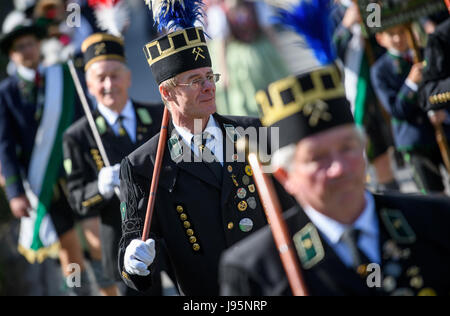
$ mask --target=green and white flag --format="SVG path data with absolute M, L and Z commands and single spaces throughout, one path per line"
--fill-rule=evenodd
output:
M 46 69 L 45 76 L 46 80 L 45 101 L 42 119 L 37 132 L 27 177 L 24 183 L 26 194 L 32 207 L 30 217 L 21 219 L 18 251 L 31 263 L 41 263 L 48 257 L 54 258 L 58 256 L 59 249 L 58 236 L 48 212 L 53 198 L 54 188 L 58 180 L 63 159 L 62 146 L 62 138 L 64 132 L 73 121 L 74 101 L 75 97 L 73 83 L 66 65 L 56 65 Z
M 370 82 L 370 70 L 368 60 L 365 51 L 365 42 L 361 34 L 361 27 L 358 25 L 352 29 L 353 35 L 346 50 L 345 63 L 345 89 L 347 98 L 350 102 L 355 121 L 358 126 L 363 126 L 365 111 L 365 104 L 367 99 Z

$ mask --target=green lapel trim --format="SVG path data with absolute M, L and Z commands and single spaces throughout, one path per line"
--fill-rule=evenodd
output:
M 67 175 L 70 175 L 72 172 L 72 160 L 70 159 L 65 159 L 63 163 L 64 164 L 64 168 L 66 172 Z
M 124 220 L 126 215 L 126 202 L 122 202 L 120 205 L 120 209 L 122 217 L 122 220 Z
M 416 235 L 415 233 L 400 210 L 388 209 L 381 209 L 381 218 L 388 232 L 394 240 L 400 244 L 411 244 L 415 243 L 416 239 Z
M 95 122 L 99 133 L 101 135 L 105 134 L 107 130 L 107 127 L 105 119 L 100 114 L 100 116 L 96 118 Z
M 141 121 L 144 125 L 151 125 L 153 122 L 152 118 L 148 110 L 144 108 L 137 108 L 136 111 Z
M 315 226 L 311 222 L 302 229 L 294 235 L 293 240 L 299 257 L 302 263 L 303 269 L 310 269 L 320 262 L 324 258 L 325 254 L 324 248 L 321 241 L 319 234 Z
M 172 160 L 176 162 L 183 156 L 183 147 L 180 143 L 179 136 L 176 134 L 174 134 L 168 141 L 168 147 Z

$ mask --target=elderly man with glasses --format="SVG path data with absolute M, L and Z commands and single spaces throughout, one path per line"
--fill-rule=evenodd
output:
M 213 72 L 202 28 L 191 27 L 173 32 L 146 45 L 144 51 L 156 80 L 163 100 L 171 115 L 155 205 L 150 238 L 144 243 L 141 238 L 160 134 L 156 136 L 124 160 L 121 166 L 121 179 L 123 234 L 120 245 L 119 263 L 124 282 L 131 287 L 142 290 L 152 285 L 153 266 L 159 259 L 160 244 L 165 243 L 176 277 L 180 292 L 187 295 L 219 295 L 218 270 L 219 257 L 223 251 L 266 224 L 266 220 L 252 177 L 252 171 L 243 154 L 237 154 L 236 143 L 239 137 L 238 128 L 260 127 L 258 118 L 227 118 L 216 114 L 215 85 L 221 76 Z M 289 203 L 290 199 L 286 197 L 285 202 Z

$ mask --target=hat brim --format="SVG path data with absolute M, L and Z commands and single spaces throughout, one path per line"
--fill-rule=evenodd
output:
M 42 40 L 45 36 L 45 30 L 37 25 L 31 25 L 29 26 L 25 26 L 14 30 L 9 33 L 3 35 L 0 39 L 0 49 L 3 54 L 8 55 L 13 43 L 17 38 L 28 35 L 33 35 Z

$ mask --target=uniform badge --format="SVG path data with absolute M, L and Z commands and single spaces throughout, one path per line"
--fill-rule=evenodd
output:
M 323 259 L 325 255 L 325 252 L 317 230 L 315 226 L 311 222 L 302 229 L 295 234 L 293 238 L 294 243 L 299 257 L 302 263 L 302 266 L 306 269 L 310 269 L 313 267 Z
M 414 292 L 411 289 L 407 288 L 400 288 L 391 294 L 391 296 L 414 296 Z
M 252 220 L 248 218 L 243 218 L 239 223 L 239 227 L 242 232 L 249 232 L 253 229 L 253 225 L 254 225 Z
M 63 165 L 64 163 L 64 168 L 66 172 L 67 175 L 70 175 L 72 171 L 72 163 L 71 159 L 65 159 Z
M 228 172 L 231 173 L 233 172 L 233 168 L 230 164 L 227 168 Z
M 250 179 L 249 177 L 245 175 L 244 177 L 243 175 L 242 182 L 243 184 L 247 186 L 248 185 L 250 184 Z
M 391 276 L 388 276 L 384 278 L 383 283 L 383 287 L 384 291 L 388 292 L 389 293 L 395 290 L 397 286 L 397 282 L 395 278 Z
M 239 201 L 238 207 L 239 211 L 243 212 L 243 211 L 247 210 L 248 206 L 247 202 L 245 201 L 241 201 L 240 203 Z
M 257 190 L 256 189 L 254 184 L 252 184 L 248 186 L 249 190 L 249 192 L 253 193 Z
M 393 239 L 397 242 L 401 244 L 413 244 L 416 240 L 416 235 L 407 221 L 402 212 L 398 210 L 388 209 L 383 209 L 381 212 L 381 217 L 387 230 Z
M 253 172 L 251 167 L 252 166 L 248 165 L 245 167 L 245 171 L 246 175 L 250 177 L 253 176 Z
M 237 191 L 237 195 L 239 199 L 244 199 L 246 197 L 247 193 L 247 191 L 243 188 L 239 188 Z
M 233 174 L 231 177 L 233 182 L 236 187 L 239 187 L 239 184 L 236 179 L 236 175 Z
M 431 288 L 425 288 L 421 290 L 418 294 L 418 296 L 437 296 L 437 294 L 435 290 Z
M 96 125 L 99 133 L 102 135 L 106 132 L 107 128 L 105 119 L 101 116 L 99 116 L 96 120 Z
M 120 209 L 122 217 L 122 221 L 123 220 L 125 219 L 126 211 L 126 202 L 122 202 L 120 205 Z
M 168 141 L 168 147 L 172 160 L 176 162 L 183 154 L 183 149 L 181 144 L 180 143 L 178 136 L 174 134 Z
M 142 108 L 138 108 L 140 109 L 137 109 L 137 113 L 139 117 L 143 124 L 148 125 L 152 124 L 153 122 L 152 118 L 150 114 L 147 109 Z
M 257 205 L 257 201 L 256 201 L 255 197 L 251 197 L 247 200 L 248 206 L 252 209 L 256 209 Z

